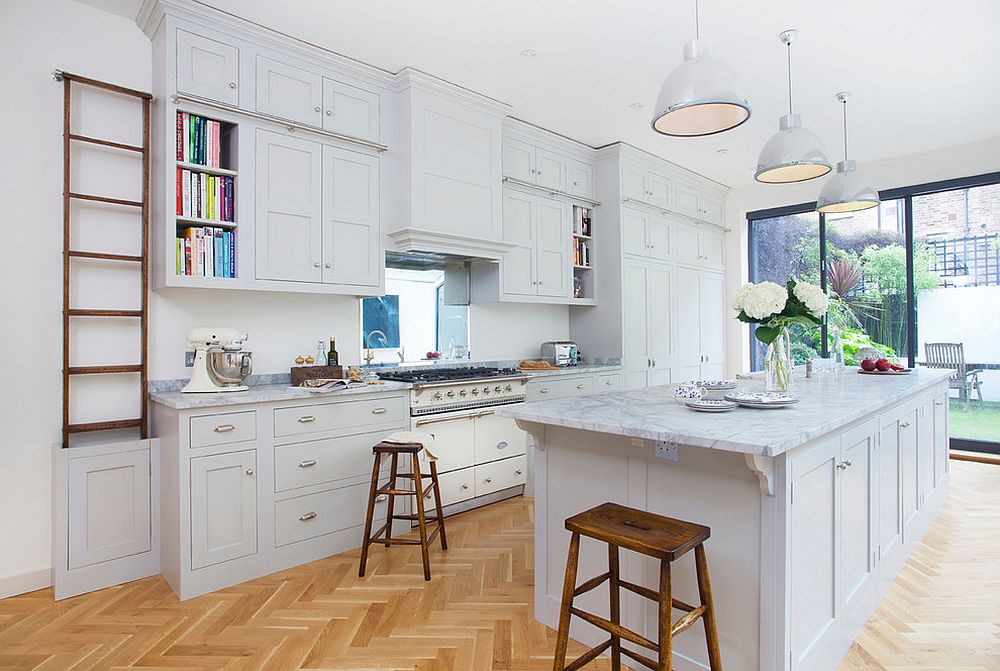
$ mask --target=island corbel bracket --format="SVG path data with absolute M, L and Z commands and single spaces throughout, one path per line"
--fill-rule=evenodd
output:
M 517 419 L 515 422 L 516 426 L 530 435 L 534 448 L 543 451 L 545 444 L 544 440 L 545 436 L 545 425 L 525 420 Z
M 744 454 L 746 464 L 750 471 L 757 475 L 760 488 L 763 494 L 770 496 L 774 496 L 774 482 L 775 472 L 774 459 L 771 457 L 765 457 L 760 455 Z

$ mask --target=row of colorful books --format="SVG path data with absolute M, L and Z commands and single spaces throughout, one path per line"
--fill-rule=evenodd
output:
M 223 155 L 221 144 L 222 135 L 221 122 L 209 119 L 185 112 L 177 112 L 176 125 L 176 160 L 188 163 L 202 165 L 215 168 L 222 168 L 221 161 Z
M 590 267 L 591 263 L 591 250 L 587 240 L 577 238 L 573 238 L 574 264 L 576 266 L 581 266 Z
M 201 218 L 229 222 L 235 221 L 234 194 L 235 183 L 233 177 L 210 175 L 177 167 L 176 202 L 177 216 Z
M 592 209 L 576 206 L 574 210 L 573 233 L 577 235 L 591 236 Z
M 177 275 L 236 278 L 235 232 L 216 227 L 189 227 L 180 231 L 176 241 L 176 271 Z

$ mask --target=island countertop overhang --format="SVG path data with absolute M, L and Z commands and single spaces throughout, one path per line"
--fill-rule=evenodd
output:
M 522 423 L 535 423 L 765 457 L 776 457 L 796 447 L 884 410 L 947 380 L 952 371 L 920 368 L 910 374 L 880 377 L 849 372 L 806 379 L 796 379 L 795 393 L 801 397 L 800 404 L 773 410 L 736 409 L 730 412 L 707 414 L 689 410 L 673 401 L 671 385 L 515 405 L 497 408 L 497 414 L 515 419 Z M 740 381 L 739 389 L 763 389 L 761 380 Z

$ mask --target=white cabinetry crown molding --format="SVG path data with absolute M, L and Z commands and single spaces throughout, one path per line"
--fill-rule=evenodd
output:
M 500 240 L 484 239 L 409 227 L 395 230 L 386 234 L 402 251 L 412 251 L 429 252 L 499 261 L 505 253 L 515 248 L 516 244 Z
M 654 161 L 660 163 L 662 168 L 672 173 L 672 177 L 695 183 L 702 189 L 709 189 L 717 191 L 722 198 L 731 190 L 729 186 L 712 179 L 651 153 L 647 152 L 625 142 L 614 142 L 595 149 L 597 157 L 610 156 L 618 156 L 625 160 L 630 159 L 643 162 Z
M 417 88 L 448 96 L 449 99 L 471 105 L 484 111 L 491 112 L 500 117 L 504 117 L 509 114 L 512 108 L 506 103 L 421 71 L 411 67 L 405 67 L 394 75 L 392 88 L 399 93 L 409 88 Z

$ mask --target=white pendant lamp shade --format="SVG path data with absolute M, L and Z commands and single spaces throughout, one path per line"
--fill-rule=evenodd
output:
M 696 38 L 684 46 L 684 60 L 664 81 L 657 99 L 655 114 L 651 123 L 653 130 L 664 135 L 682 137 L 695 137 L 716 134 L 737 127 L 749 119 L 751 112 L 749 104 L 740 91 L 735 73 L 730 67 L 712 55 L 712 42 L 702 39 Z M 696 34 L 698 30 L 698 9 L 696 1 Z
M 779 36 L 780 41 L 786 46 L 788 54 L 788 100 L 789 113 L 779 119 L 779 131 L 769 139 L 762 149 L 759 155 L 755 178 L 759 182 L 772 184 L 801 182 L 823 176 L 831 171 L 832 166 L 827 158 L 821 141 L 815 134 L 802 126 L 801 117 L 792 111 L 791 53 L 790 46 L 797 36 L 798 30 L 790 29 L 782 32 Z
M 846 104 L 850 96 L 850 92 L 839 92 L 836 97 L 844 106 L 844 160 L 837 163 L 835 174 L 824 184 L 817 201 L 817 211 L 824 213 L 843 213 L 869 209 L 880 204 L 878 192 L 864 176 L 857 171 L 856 163 L 848 158 L 847 114 Z

